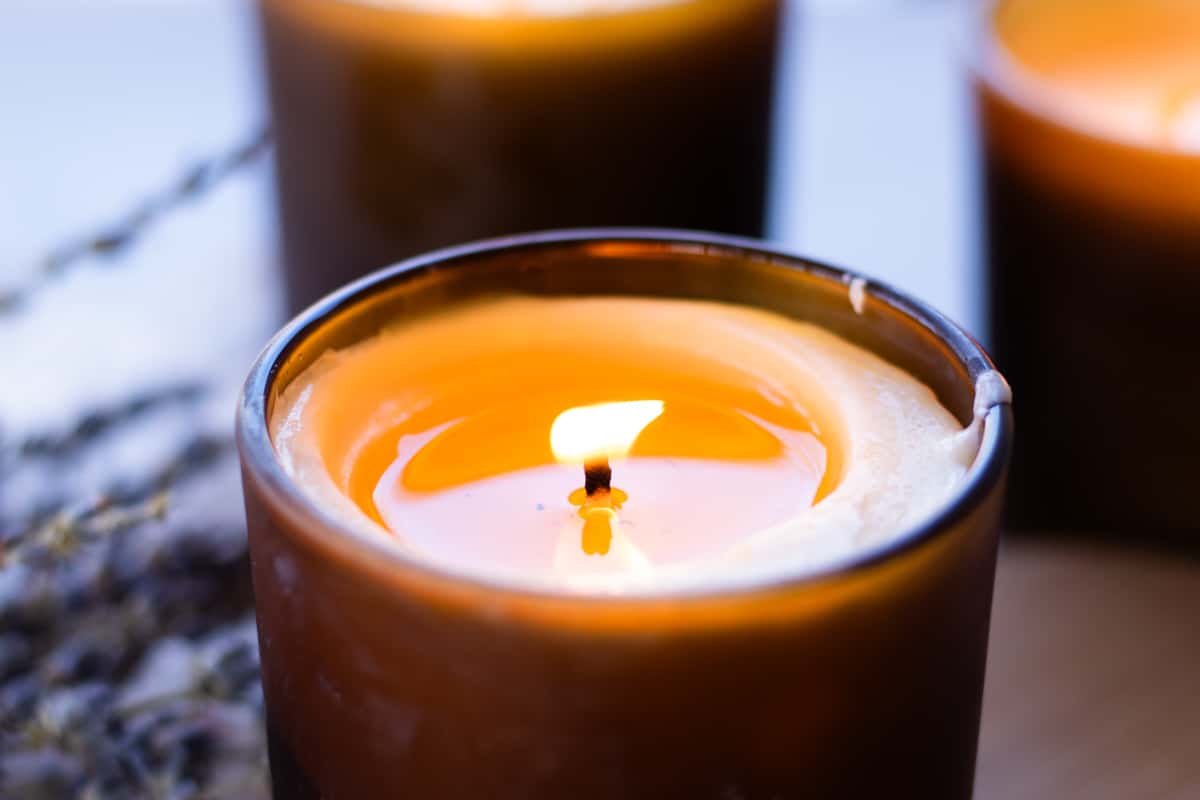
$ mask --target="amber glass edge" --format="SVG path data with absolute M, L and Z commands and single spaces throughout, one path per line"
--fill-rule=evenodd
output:
M 654 244 L 663 248 L 714 248 L 722 254 L 762 261 L 794 269 L 843 285 L 862 279 L 868 296 L 913 320 L 948 347 L 974 381 L 997 367 L 975 338 L 940 312 L 886 284 L 856 273 L 783 252 L 760 240 L 693 231 L 629 228 L 602 228 L 542 232 L 495 238 L 434 251 L 374 272 L 322 298 L 295 317 L 274 336 L 255 360 L 242 392 L 237 412 L 236 440 L 247 477 L 245 491 L 260 491 L 275 512 L 290 517 L 296 529 L 321 540 L 321 544 L 361 557 L 366 551 L 404 571 L 415 572 L 429 579 L 518 596 L 597 603 L 645 600 L 701 601 L 754 597 L 844 578 L 900 556 L 958 528 L 960 523 L 1003 486 L 1012 446 L 1013 417 L 1010 403 L 999 403 L 987 412 L 980 451 L 968 474 L 968 481 L 939 513 L 884 544 L 845 558 L 825 568 L 747 585 L 659 592 L 636 592 L 614 597 L 564 594 L 466 575 L 406 557 L 396 549 L 364 540 L 307 496 L 284 472 L 270 439 L 267 421 L 270 391 L 280 366 L 312 331 L 369 295 L 428 272 L 452 267 L 453 263 L 500 250 L 516 251 L 602 243 Z

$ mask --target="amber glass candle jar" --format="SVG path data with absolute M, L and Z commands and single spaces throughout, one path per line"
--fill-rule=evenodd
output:
M 314 305 L 277 335 L 254 366 L 241 404 L 239 425 L 276 796 L 282 798 L 628 798 L 971 797 L 999 519 L 1012 425 L 1009 404 L 976 396 L 977 381 L 994 374 L 988 357 L 968 336 L 939 314 L 885 287 L 742 240 L 664 232 L 584 231 L 521 237 L 435 253 L 370 276 Z M 729 589 L 597 594 L 544 591 L 458 575 L 359 535 L 297 485 L 281 464 L 267 425 L 282 392 L 323 353 L 362 342 L 390 324 L 498 292 L 557 298 L 604 296 L 717 300 L 810 321 L 890 361 L 925 383 L 958 422 L 982 424 L 980 449 L 946 505 L 924 523 L 826 567 Z
M 654 225 L 759 236 L 763 233 L 770 123 L 781 0 L 539 0 L 511 3 L 494 0 L 258 0 L 274 126 L 283 257 L 289 304 L 294 311 L 351 279 L 417 253 L 483 237 L 570 226 Z
M 1200 294 L 1200 4 L 1170 0 L 999 0 L 980 4 L 974 23 L 975 87 L 982 131 L 992 352 L 1025 402 L 1010 501 L 1014 527 L 1107 533 L 1138 542 L 1170 542 L 1194 549 L 1200 541 L 1200 507 L 1192 499 L 1198 473 L 1194 454 L 1200 446 L 1200 370 L 1200 335 L 1195 327 Z

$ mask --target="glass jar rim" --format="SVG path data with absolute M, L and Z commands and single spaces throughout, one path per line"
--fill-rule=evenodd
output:
M 983 433 L 977 455 L 952 497 L 931 516 L 884 541 L 815 568 L 711 586 L 658 590 L 633 590 L 614 595 L 559 591 L 460 572 L 408 554 L 401 546 L 381 537 L 370 537 L 326 509 L 288 474 L 280 461 L 269 433 L 270 404 L 283 363 L 322 327 L 376 295 L 430 273 L 496 255 L 606 245 L 625 245 L 684 255 L 744 259 L 796 271 L 849 292 L 862 292 L 866 298 L 924 329 L 937 340 L 973 383 L 997 370 L 988 355 L 972 337 L 943 314 L 885 284 L 848 271 L 781 252 L 758 240 L 709 233 L 643 228 L 598 228 L 541 232 L 498 238 L 447 248 L 411 258 L 368 275 L 324 297 L 292 319 L 268 343 L 254 362 L 242 391 L 237 414 L 237 440 L 244 470 L 275 511 L 287 517 L 294 530 L 314 540 L 315 544 L 361 564 L 419 577 L 427 581 L 494 593 L 586 603 L 705 600 L 758 597 L 775 592 L 800 588 L 864 571 L 926 545 L 970 515 L 1003 481 L 1013 434 L 1011 404 L 1004 399 L 987 407 L 983 419 Z
M 993 34 L 992 15 L 1005 0 L 969 0 L 958 6 L 958 18 L 955 25 L 960 56 L 973 80 L 1024 113 L 1083 138 L 1155 155 L 1187 158 L 1200 157 L 1200 147 L 1168 145 L 1149 137 L 1136 134 L 1090 119 L 1089 115 L 1066 112 L 1059 101 L 1060 93 L 1021 64 Z

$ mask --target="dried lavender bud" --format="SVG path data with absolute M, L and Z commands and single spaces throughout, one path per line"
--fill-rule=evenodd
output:
M 40 669 L 42 680 L 49 685 L 64 684 L 111 677 L 123 654 L 121 650 L 105 646 L 111 642 L 105 642 L 102 636 L 84 634 L 59 647 L 41 662 Z
M 9 680 L 0 689 L 0 727 L 11 734 L 21 727 L 32 715 L 36 708 L 41 688 L 40 683 L 33 674 L 25 674 Z
M 6 680 L 11 677 L 25 672 L 30 669 L 33 662 L 33 649 L 29 639 L 17 633 L 7 633 L 0 636 L 0 680 Z
M 220 699 L 233 699 L 242 694 L 246 689 L 259 680 L 259 664 L 257 650 L 248 643 L 242 643 L 222 654 L 203 679 L 204 684 L 201 690 L 205 695 Z

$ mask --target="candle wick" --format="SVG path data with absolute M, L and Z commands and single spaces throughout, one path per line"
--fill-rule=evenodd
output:
M 584 466 L 585 478 L 585 490 L 587 497 L 594 497 L 599 491 L 607 492 L 611 490 L 612 471 L 607 457 L 601 457 L 585 462 Z

